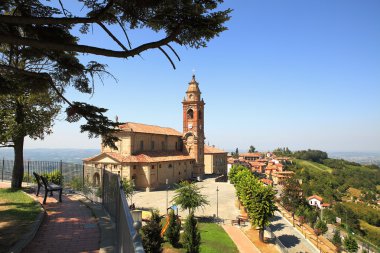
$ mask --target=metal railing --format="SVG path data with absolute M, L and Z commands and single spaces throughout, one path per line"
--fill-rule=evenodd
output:
M 35 183 L 33 172 L 41 175 L 45 174 L 49 174 L 59 172 L 62 176 L 63 181 L 59 182 L 62 185 L 66 186 L 70 186 L 70 184 L 74 178 L 83 178 L 83 165 L 79 164 L 68 163 L 60 161 L 31 161 L 27 160 L 23 162 L 24 167 L 24 171 L 23 182 L 29 183 Z M 0 162 L 0 176 L 1 181 L 8 181 L 12 179 L 12 173 L 14 164 L 14 160 L 8 160 L 2 159 Z
M 127 199 L 123 190 L 122 189 L 121 183 L 119 175 L 112 173 L 108 171 L 104 170 L 103 173 L 103 194 L 102 203 L 104 207 L 110 215 L 114 220 L 116 225 L 117 237 L 117 252 L 129 252 L 144 253 L 144 251 L 139 233 L 138 231 L 141 227 L 141 223 L 137 222 L 134 223 L 133 219 L 128 206 Z

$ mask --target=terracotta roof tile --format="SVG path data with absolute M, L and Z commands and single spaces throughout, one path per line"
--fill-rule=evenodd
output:
M 227 152 L 222 150 L 211 146 L 205 145 L 204 146 L 204 153 L 207 154 L 215 153 L 216 154 L 225 153 L 229 153 Z
M 125 123 L 120 125 L 119 128 L 123 131 L 130 132 L 147 133 L 165 135 L 181 136 L 184 135 L 180 132 L 172 128 L 152 125 L 143 124 L 139 123 L 127 122 Z
M 313 199 L 313 198 L 318 200 L 322 202 L 323 200 L 323 198 L 317 195 L 313 195 L 307 198 L 309 200 Z
M 126 156 L 118 153 L 112 152 L 106 152 L 108 153 L 103 153 L 98 155 L 94 157 L 88 158 L 84 160 L 89 162 L 95 160 L 101 156 L 104 155 L 109 157 L 121 163 L 140 163 L 138 162 L 145 163 L 166 162 L 170 161 L 191 160 L 195 160 L 191 156 L 183 154 L 184 153 L 178 152 L 147 152 L 134 155 Z
M 262 154 L 257 152 L 255 153 L 242 153 L 238 155 L 241 157 L 261 157 L 262 155 Z
M 259 180 L 265 184 L 270 185 L 272 185 L 273 181 L 269 179 L 265 178 Z

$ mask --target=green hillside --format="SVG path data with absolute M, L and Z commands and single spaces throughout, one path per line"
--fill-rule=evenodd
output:
M 316 169 L 322 171 L 328 172 L 331 173 L 333 169 L 329 167 L 322 164 L 310 161 L 305 160 L 295 159 L 294 162 L 296 162 L 299 166 L 310 169 Z

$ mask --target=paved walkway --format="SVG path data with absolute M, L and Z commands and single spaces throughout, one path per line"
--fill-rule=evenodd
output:
M 222 225 L 223 228 L 234 242 L 236 245 L 240 253 L 260 253 L 260 251 L 248 238 L 244 233 L 244 232 L 239 229 L 238 227 L 229 225 Z
M 306 240 L 302 234 L 295 228 L 282 216 L 280 212 L 276 211 L 273 219 L 270 226 L 271 230 L 287 249 L 289 253 L 307 252 L 311 252 L 315 253 L 319 252 L 310 242 Z
M 58 193 L 54 192 L 54 197 L 48 197 L 46 206 L 44 205 L 46 212 L 45 218 L 32 242 L 23 250 L 23 253 L 46 252 L 99 252 L 100 234 L 97 219 L 93 217 L 90 209 L 88 208 L 73 195 L 62 196 L 62 203 L 58 203 Z M 38 196 L 38 199 L 42 204 L 43 198 Z
M 215 178 L 208 178 L 203 181 L 196 183 L 201 189 L 201 194 L 206 195 L 210 205 L 207 205 L 203 208 L 196 209 L 195 216 L 212 216 L 217 214 L 217 210 L 220 218 L 229 220 L 234 219 L 240 214 L 239 210 L 235 206 L 236 195 L 234 186 L 232 184 L 220 182 L 215 182 Z M 163 190 L 148 192 L 141 191 L 134 194 L 132 200 L 137 208 L 154 208 L 159 210 L 161 215 L 166 213 L 166 198 L 170 207 L 171 201 L 175 194 L 172 186 L 171 189 L 167 192 Z M 188 211 L 179 209 L 179 215 L 184 218 L 188 215 Z M 218 196 L 216 191 L 218 186 Z M 217 202 L 218 204 L 218 210 L 217 207 Z

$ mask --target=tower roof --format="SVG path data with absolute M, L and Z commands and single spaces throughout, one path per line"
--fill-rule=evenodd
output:
M 189 83 L 189 85 L 186 93 L 199 93 L 199 94 L 201 93 L 199 88 L 198 86 L 198 82 L 196 82 L 195 77 L 195 76 L 193 73 L 192 79 Z

